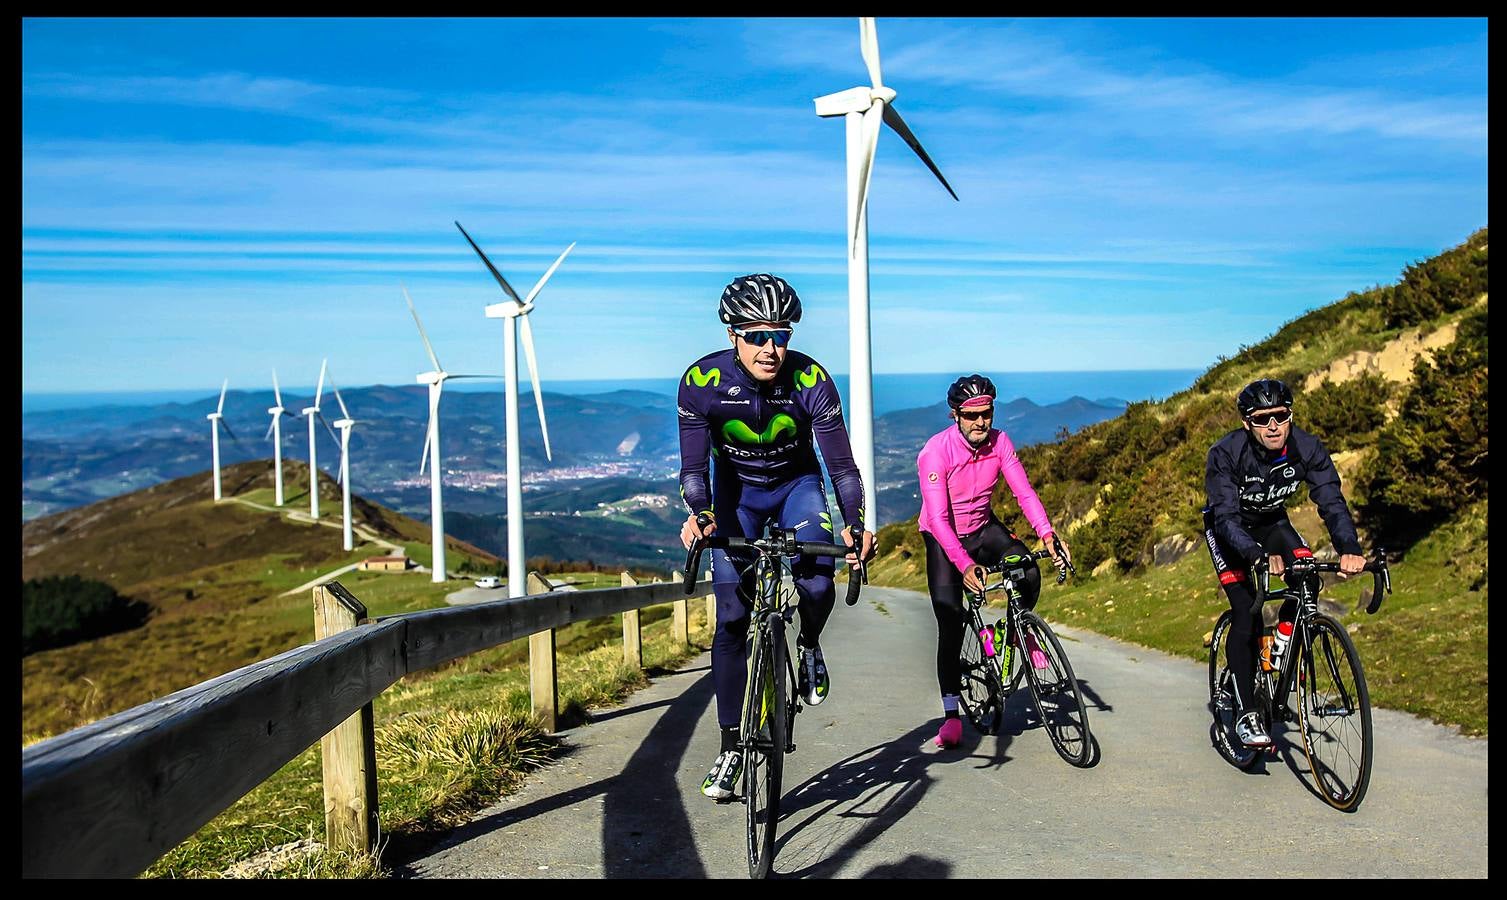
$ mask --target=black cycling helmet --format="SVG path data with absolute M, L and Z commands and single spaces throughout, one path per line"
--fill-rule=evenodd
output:
M 947 404 L 953 410 L 959 409 L 964 403 L 973 398 L 986 396 L 992 401 L 996 396 L 996 387 L 989 378 L 976 373 L 957 379 L 949 388 L 947 394 Z
M 795 323 L 800 321 L 802 313 L 801 299 L 785 280 L 777 276 L 762 273 L 740 276 L 727 285 L 722 293 L 719 305 L 719 317 L 726 325 L 737 325 L 754 322 Z
M 1248 384 L 1237 397 L 1237 406 L 1241 416 L 1249 416 L 1254 410 L 1282 407 L 1292 408 L 1293 402 L 1293 394 L 1284 382 L 1274 379 L 1261 379 Z

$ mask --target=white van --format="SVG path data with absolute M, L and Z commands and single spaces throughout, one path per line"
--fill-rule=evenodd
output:
M 475 581 L 476 586 L 482 588 L 500 588 L 502 584 L 502 579 L 498 576 L 485 576 Z

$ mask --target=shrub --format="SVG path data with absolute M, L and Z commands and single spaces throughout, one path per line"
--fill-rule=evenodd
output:
M 22 582 L 22 656 L 43 650 L 66 646 L 137 627 L 145 622 L 152 609 L 149 605 L 120 596 L 110 584 L 73 575 L 43 577 Z
M 1406 549 L 1464 505 L 1486 496 L 1488 484 L 1487 341 L 1485 308 L 1463 319 L 1454 342 L 1436 352 L 1432 362 L 1424 355 L 1414 365 L 1412 385 L 1404 397 L 1399 415 L 1379 432 L 1376 457 L 1361 474 L 1367 500 L 1364 513 L 1371 528 L 1389 548 Z
M 1391 385 L 1386 379 L 1368 372 L 1341 384 L 1334 384 L 1326 379 L 1318 388 L 1307 392 L 1297 401 L 1303 428 L 1320 437 L 1331 451 L 1339 451 L 1362 445 L 1362 439 L 1384 423 L 1386 414 L 1386 403 L 1391 394 Z

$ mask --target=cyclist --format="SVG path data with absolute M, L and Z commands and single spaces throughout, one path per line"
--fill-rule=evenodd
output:
M 1262 631 L 1262 599 L 1247 579 L 1246 567 L 1265 568 L 1280 576 L 1291 561 L 1314 555 L 1287 518 L 1285 503 L 1305 480 L 1338 553 L 1342 578 L 1361 572 L 1365 564 L 1356 529 L 1341 490 L 1338 474 L 1322 441 L 1292 424 L 1293 395 L 1287 385 L 1277 379 L 1260 379 L 1247 385 L 1236 398 L 1243 425 L 1220 438 L 1208 452 L 1206 470 L 1205 536 L 1216 572 L 1234 614 L 1225 651 L 1237 693 L 1236 737 L 1249 747 L 1264 748 L 1272 745 L 1254 705 L 1255 669 Z M 1289 635 L 1297 604 L 1290 600 L 1279 611 L 1279 629 Z
M 767 273 L 736 277 L 722 292 L 718 311 L 732 346 L 697 360 L 683 375 L 678 393 L 682 496 L 691 511 L 680 532 L 685 546 L 716 531 L 728 536 L 759 537 L 768 522 L 795 531 L 799 541 L 833 542 L 832 525 L 814 442 L 826 463 L 845 523 L 844 543 L 855 546 L 852 524 L 862 522 L 863 485 L 853 457 L 836 386 L 820 364 L 788 346 L 802 312 L 800 297 L 784 279 Z M 732 796 L 743 762 L 737 743 L 746 672 L 747 637 L 753 592 L 751 566 L 718 550 L 712 553 L 713 588 L 718 603 L 711 658 L 721 736 L 721 749 L 701 788 L 705 795 L 722 801 Z M 832 558 L 800 557 L 791 569 L 800 609 L 798 690 L 807 704 L 818 705 L 830 695 L 830 677 L 818 640 L 835 601 Z M 850 565 L 873 557 L 873 533 L 863 530 L 856 555 L 846 557 Z M 709 481 L 709 453 L 718 460 Z
M 1061 569 L 1068 554 L 1066 543 L 1058 539 L 1007 434 L 992 427 L 996 389 L 990 378 L 974 374 L 958 378 L 946 393 L 953 424 L 929 439 L 917 458 L 922 506 L 918 522 L 927 550 L 927 582 L 938 629 L 937 669 L 944 719 L 934 742 L 940 747 L 954 747 L 960 742 L 962 728 L 958 713 L 961 678 L 960 654 L 965 624 L 962 591 L 981 592 L 985 575 L 981 564 L 993 565 L 1006 555 L 1029 553 L 1027 546 L 996 518 L 989 499 L 1002 476 L 1034 531 L 1060 558 L 1055 562 Z M 1033 608 L 1040 592 L 1040 573 L 1029 565 L 1023 591 L 1027 608 Z

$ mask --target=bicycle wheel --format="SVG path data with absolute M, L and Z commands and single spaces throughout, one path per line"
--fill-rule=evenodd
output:
M 747 817 L 747 849 L 750 877 L 765 878 L 771 870 L 780 805 L 786 717 L 786 668 L 783 620 L 772 615 L 766 628 L 761 628 L 750 678 L 741 733 L 744 753 L 743 783 Z
M 1237 737 L 1234 730 L 1239 708 L 1233 674 L 1229 671 L 1226 649 L 1229 633 L 1233 624 L 1233 613 L 1227 609 L 1219 619 L 1213 631 L 1209 662 L 1210 707 L 1213 717 L 1212 740 L 1215 747 L 1228 762 L 1242 770 L 1251 768 L 1260 756 L 1260 750 L 1246 747 Z
M 1357 650 L 1345 628 L 1331 617 L 1320 613 L 1310 621 L 1298 661 L 1298 718 L 1304 749 L 1319 792 L 1330 805 L 1345 812 L 1356 809 L 1365 795 L 1371 774 L 1373 746 L 1372 721 L 1367 687 Z
M 1086 707 L 1080 688 L 1067 656 L 1053 631 L 1042 618 L 1033 612 L 1027 611 L 1020 615 L 1021 634 L 1017 636 L 1016 654 L 1020 657 L 1039 716 L 1058 754 L 1069 764 L 1081 767 L 1087 765 L 1092 755 L 1092 742 Z
M 980 637 L 975 626 L 978 621 L 974 616 L 965 626 L 960 658 L 961 680 L 960 703 L 969 720 L 981 734 L 996 734 L 1002 720 L 1002 694 L 997 658 L 985 657 Z

